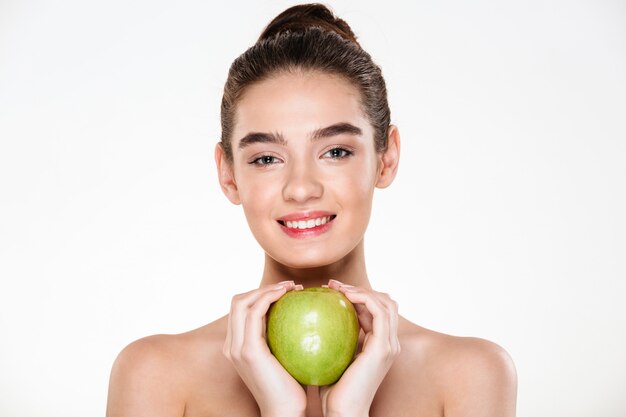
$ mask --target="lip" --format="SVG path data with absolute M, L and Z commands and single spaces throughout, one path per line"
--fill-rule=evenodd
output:
M 284 233 L 293 238 L 309 238 L 319 236 L 327 232 L 332 228 L 336 214 L 331 212 L 323 211 L 311 211 L 305 212 L 292 213 L 277 219 L 277 223 Z M 307 229 L 302 229 L 290 228 L 280 222 L 293 221 L 305 221 L 311 219 L 322 217 L 326 217 L 331 216 L 331 220 L 324 224 Z
M 301 212 L 296 212 L 288 214 L 275 220 L 279 221 L 294 221 L 307 220 L 321 217 L 334 216 L 335 213 L 327 211 L 305 211 Z

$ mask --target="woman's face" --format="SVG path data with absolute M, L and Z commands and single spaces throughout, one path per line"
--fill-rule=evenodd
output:
M 232 139 L 233 159 L 232 166 L 222 162 L 220 169 L 220 179 L 227 195 L 235 203 L 241 203 L 253 234 L 266 253 L 275 260 L 288 267 L 303 268 L 328 265 L 338 261 L 348 254 L 361 242 L 369 220 L 374 189 L 380 181 L 383 164 L 382 155 L 375 151 L 373 129 L 361 109 L 359 94 L 355 87 L 339 77 L 315 72 L 293 74 L 281 74 L 248 87 L 238 105 Z

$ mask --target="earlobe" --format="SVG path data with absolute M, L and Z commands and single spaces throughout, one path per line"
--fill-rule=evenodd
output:
M 232 164 L 227 158 L 221 143 L 219 141 L 216 145 L 214 154 L 219 182 L 222 190 L 228 199 L 234 204 L 241 204 L 238 190 L 234 175 Z
M 388 141 L 387 148 L 381 156 L 381 165 L 379 175 L 376 183 L 376 187 L 381 188 L 386 188 L 392 183 L 396 175 L 398 169 L 400 153 L 400 137 L 398 129 L 395 125 L 390 125 L 388 132 Z

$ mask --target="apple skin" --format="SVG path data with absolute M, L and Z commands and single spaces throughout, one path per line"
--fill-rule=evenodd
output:
M 267 342 L 272 353 L 286 370 L 301 384 L 318 386 L 331 384 L 337 381 L 351 362 L 357 349 L 359 332 L 359 324 L 354 306 L 343 294 L 335 290 L 323 287 L 318 287 L 295 291 L 290 291 L 285 294 L 269 308 L 267 320 Z

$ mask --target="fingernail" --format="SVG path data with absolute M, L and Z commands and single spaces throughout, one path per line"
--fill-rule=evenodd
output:
M 294 290 L 299 291 L 299 290 L 303 290 L 304 289 L 303 285 L 299 284 L 297 284 L 296 286 L 295 284 Z
M 329 285 L 335 283 L 333 284 L 342 285 L 344 284 L 342 283 L 341 282 L 334 279 L 330 279 L 329 281 Z

